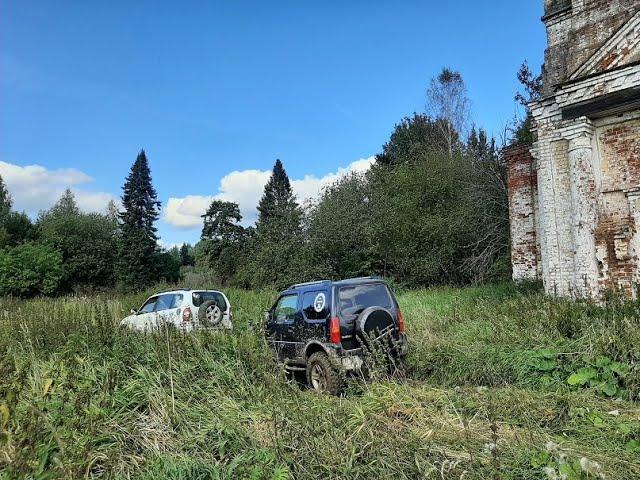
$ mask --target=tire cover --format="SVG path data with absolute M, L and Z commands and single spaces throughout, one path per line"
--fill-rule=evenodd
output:
M 378 337 L 380 331 L 386 330 L 390 326 L 395 327 L 395 321 L 391 312 L 383 307 L 374 307 L 376 306 L 365 309 L 358 317 L 356 323 L 357 333 L 361 336 L 365 338 L 368 336 Z
M 215 326 L 219 324 L 222 320 L 223 314 L 222 310 L 213 299 L 204 303 L 199 307 L 198 314 L 198 319 L 200 324 L 204 326 Z M 212 306 L 217 306 L 220 312 L 218 316 L 211 321 L 208 320 L 206 315 L 207 309 Z

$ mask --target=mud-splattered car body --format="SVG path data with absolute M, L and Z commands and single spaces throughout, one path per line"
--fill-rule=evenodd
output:
M 308 370 L 309 359 L 316 353 L 324 353 L 335 368 L 345 371 L 359 370 L 363 364 L 364 352 L 360 334 L 365 329 L 367 320 L 371 327 L 366 331 L 375 332 L 377 339 L 387 335 L 392 341 L 394 356 L 403 357 L 407 351 L 407 340 L 404 330 L 404 321 L 393 293 L 381 278 L 366 277 L 339 281 L 320 281 L 294 285 L 281 293 L 273 306 L 266 314 L 266 336 L 279 361 L 283 362 L 289 370 Z M 378 322 L 379 330 L 373 323 L 376 315 L 384 317 L 383 322 Z
M 138 310 L 132 310 L 130 315 L 121 321 L 121 326 L 141 331 L 150 331 L 159 329 L 167 325 L 175 327 L 183 331 L 188 332 L 200 329 L 224 329 L 231 330 L 233 316 L 230 303 L 226 295 L 222 292 L 215 290 L 172 290 L 159 293 L 148 298 Z

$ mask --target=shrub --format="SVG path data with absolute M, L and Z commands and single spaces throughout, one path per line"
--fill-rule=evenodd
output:
M 8 295 L 26 297 L 43 294 L 50 295 L 58 291 L 65 274 L 62 262 L 61 255 L 50 247 L 39 244 L 29 243 L 0 251 L 0 295 Z
M 40 241 L 52 247 L 61 254 L 65 265 L 65 290 L 80 286 L 101 287 L 112 285 L 114 280 L 114 264 L 116 260 L 116 252 L 115 223 L 104 215 L 76 213 L 66 214 L 53 214 L 49 213 L 42 217 L 38 224 L 40 235 Z

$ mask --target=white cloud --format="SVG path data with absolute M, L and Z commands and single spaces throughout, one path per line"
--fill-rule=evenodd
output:
M 78 186 L 93 182 L 93 178 L 81 171 L 74 169 L 63 169 L 51 170 L 39 165 L 22 166 L 0 161 L 0 173 L 14 201 L 14 209 L 18 211 L 25 211 L 31 215 L 35 215 L 38 211 L 50 208 L 60 197 L 66 188 L 71 188 L 76 197 L 79 208 L 83 211 L 90 212 L 104 212 L 109 201 L 116 198 L 109 193 L 88 191 Z
M 167 203 L 163 210 L 163 219 L 168 223 L 178 228 L 182 228 L 187 229 L 196 227 L 202 223 L 201 215 L 204 214 L 214 197 L 192 195 L 188 195 L 190 196 L 179 198 L 170 197 Z
M 322 189 L 331 185 L 341 177 L 352 172 L 357 172 L 361 173 L 365 172 L 370 168 L 374 161 L 374 157 L 370 157 L 365 159 L 361 159 L 351 163 L 346 167 L 340 167 L 337 172 L 329 173 L 319 178 L 313 175 L 308 175 L 300 180 L 291 180 L 292 187 L 299 201 L 303 202 L 307 200 L 316 198 Z
M 157 242 L 158 246 L 163 250 L 167 251 L 170 250 L 175 247 L 180 248 L 186 242 L 166 242 L 161 239 L 160 238 Z
M 257 215 L 256 207 L 262 195 L 265 185 L 271 176 L 271 171 L 251 170 L 234 171 L 222 178 L 218 187 L 218 193 L 213 196 L 190 195 L 180 198 L 170 197 L 163 211 L 163 218 L 165 222 L 175 227 L 183 229 L 194 229 L 202 226 L 202 216 L 213 199 L 218 199 L 238 203 L 243 217 L 243 223 L 248 224 L 254 223 Z M 313 175 L 307 175 L 301 179 L 292 179 L 291 184 L 298 201 L 302 203 L 310 199 L 316 198 L 322 189 L 330 185 L 342 176 L 351 172 L 366 172 L 371 166 L 375 157 L 370 157 L 365 159 L 361 159 L 337 170 L 320 177 Z
M 271 171 L 247 170 L 242 171 L 234 171 L 222 178 L 219 187 L 219 193 L 214 197 L 221 200 L 234 202 L 238 204 L 245 223 L 251 224 L 255 221 L 256 213 L 256 207 L 263 193 L 264 187 L 271 175 Z

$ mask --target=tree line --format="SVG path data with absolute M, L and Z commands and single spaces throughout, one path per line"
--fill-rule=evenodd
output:
M 510 278 L 509 224 L 506 169 L 495 142 L 484 130 L 473 128 L 465 135 L 469 104 L 463 79 L 458 72 L 445 68 L 431 83 L 427 91 L 428 111 L 405 118 L 398 123 L 368 172 L 348 174 L 324 190 L 317 201 L 304 207 L 298 204 L 282 162 L 277 160 L 258 206 L 258 218 L 255 226 L 244 228 L 238 204 L 214 200 L 205 214 L 201 238 L 194 250 L 197 267 L 214 273 L 219 282 L 247 288 L 282 287 L 294 282 L 322 278 L 340 278 L 368 275 L 382 275 L 408 287 L 447 284 L 460 284 Z M 514 124 L 512 136 L 516 142 L 522 128 L 523 119 Z
M 0 295 L 22 296 L 49 295 L 74 291 L 78 292 L 117 288 L 129 290 L 142 288 L 161 281 L 174 282 L 179 281 L 181 261 L 176 252 L 164 252 L 159 247 L 155 222 L 158 218 L 160 205 L 152 181 L 146 153 L 140 151 L 123 186 L 122 206 L 119 210 L 114 201 L 110 201 L 105 214 L 81 212 L 72 193 L 68 188 L 51 209 L 41 212 L 33 222 L 26 214 L 14 211 L 11 196 L 0 177 Z
M 510 274 L 509 223 L 506 170 L 495 142 L 483 129 L 469 128 L 469 102 L 461 74 L 445 68 L 427 87 L 427 111 L 401 119 L 366 173 L 350 173 L 323 190 L 317 200 L 303 206 L 298 203 L 282 161 L 277 160 L 257 208 L 258 216 L 255 225 L 245 227 L 238 204 L 214 199 L 204 215 L 200 241 L 193 247 L 187 244 L 165 251 L 159 247 L 156 224 L 161 206 L 153 185 L 146 152 L 140 151 L 124 183 L 120 207 L 111 201 L 105 214 L 81 212 L 71 190 L 67 190 L 52 208 L 39 214 L 34 222 L 26 214 L 14 211 L 11 197 L 0 177 L 0 295 L 31 296 L 116 288 L 127 290 L 144 288 L 159 282 L 175 283 L 191 272 L 204 273 L 213 283 L 248 288 L 279 288 L 294 282 L 325 278 L 340 278 L 379 274 L 408 287 L 462 284 L 509 278 Z M 517 75 L 526 90 L 515 98 L 523 105 L 539 94 L 539 77 L 534 76 L 525 63 Z M 509 130 L 508 141 L 532 143 L 530 116 L 515 119 Z

